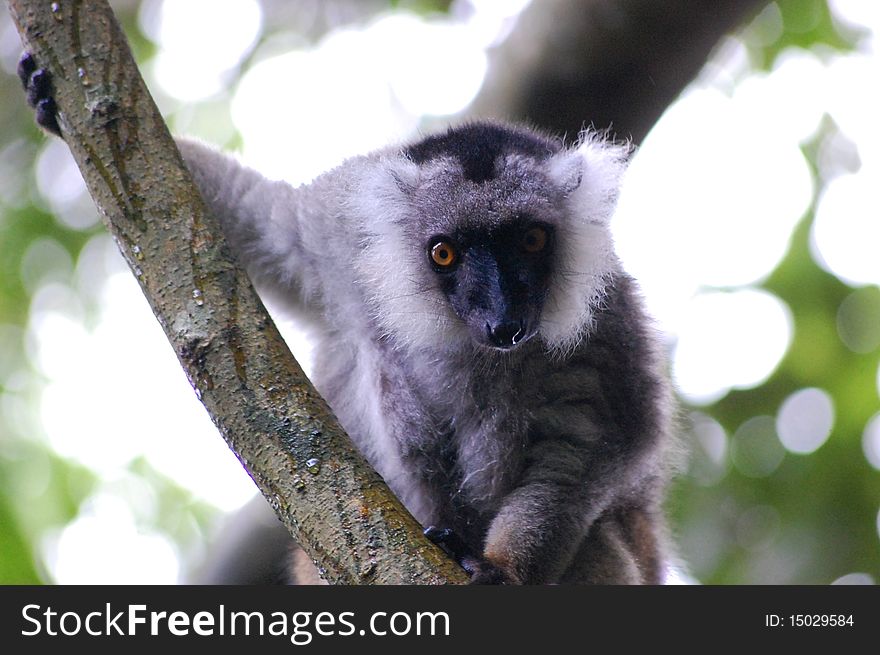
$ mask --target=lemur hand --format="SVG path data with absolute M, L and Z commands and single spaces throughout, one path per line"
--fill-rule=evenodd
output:
M 53 91 L 49 72 L 43 68 L 39 68 L 31 53 L 23 52 L 18 65 L 18 74 L 24 87 L 28 104 L 35 110 L 36 123 L 49 132 L 57 136 L 62 136 L 57 119 L 57 108 L 53 95 Z

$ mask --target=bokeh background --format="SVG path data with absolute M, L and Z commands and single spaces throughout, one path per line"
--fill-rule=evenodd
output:
M 877 583 L 880 579 L 880 383 L 880 65 L 880 3 L 857 0 L 779 0 L 718 46 L 700 74 L 654 126 L 635 155 L 613 226 L 621 258 L 638 279 L 668 347 L 672 376 L 681 401 L 681 434 L 687 457 L 667 502 L 681 563 L 677 579 L 710 583 Z M 111 238 L 106 234 L 63 141 L 45 137 L 35 126 L 14 73 L 21 42 L 4 8 L 0 17 L 0 583 L 172 583 L 186 580 L 213 550 L 221 522 L 255 497 L 256 489 L 207 418 Z M 487 70 L 487 51 L 505 40 L 528 1 L 415 1 L 127 0 L 113 3 L 151 90 L 174 132 L 194 135 L 233 151 L 270 176 L 303 183 L 344 158 L 455 120 L 478 94 Z M 295 351 L 308 367 L 308 345 L 293 326 L 281 321 Z

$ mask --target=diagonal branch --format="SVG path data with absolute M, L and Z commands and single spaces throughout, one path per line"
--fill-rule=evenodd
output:
M 355 449 L 291 355 L 242 270 L 235 264 L 214 219 L 208 214 L 171 137 L 138 72 L 124 36 L 105 0 L 50 2 L 43 0 L 9 0 L 9 7 L 27 48 L 53 77 L 61 129 L 106 224 L 138 280 L 192 384 L 221 433 L 298 543 L 319 563 L 332 583 L 443 583 L 467 581 L 463 572 L 422 536 L 420 527 Z

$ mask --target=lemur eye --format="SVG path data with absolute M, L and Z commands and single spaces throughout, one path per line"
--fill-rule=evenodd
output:
M 431 259 L 436 266 L 443 268 L 449 268 L 456 262 L 457 256 L 455 248 L 449 240 L 441 239 L 432 243 L 430 250 L 430 255 Z
M 531 253 L 536 253 L 541 251 L 546 247 L 548 236 L 546 230 L 540 227 L 533 227 L 526 231 L 522 240 L 522 246 L 525 251 Z

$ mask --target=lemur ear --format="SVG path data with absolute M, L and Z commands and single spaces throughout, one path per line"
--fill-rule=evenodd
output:
M 590 223 L 606 223 L 610 218 L 615 206 L 621 182 L 632 148 L 630 144 L 617 144 L 607 141 L 596 133 L 584 132 L 578 146 L 570 150 L 564 150 L 550 159 L 550 177 L 573 208 Z
M 563 196 L 567 197 L 579 187 L 582 181 L 586 162 L 577 150 L 566 150 L 551 157 L 549 171 L 551 179 L 560 190 Z
M 419 177 L 419 169 L 417 165 L 408 158 L 402 156 L 395 158 L 388 162 L 387 169 L 398 190 L 406 196 L 411 196 L 418 183 Z

